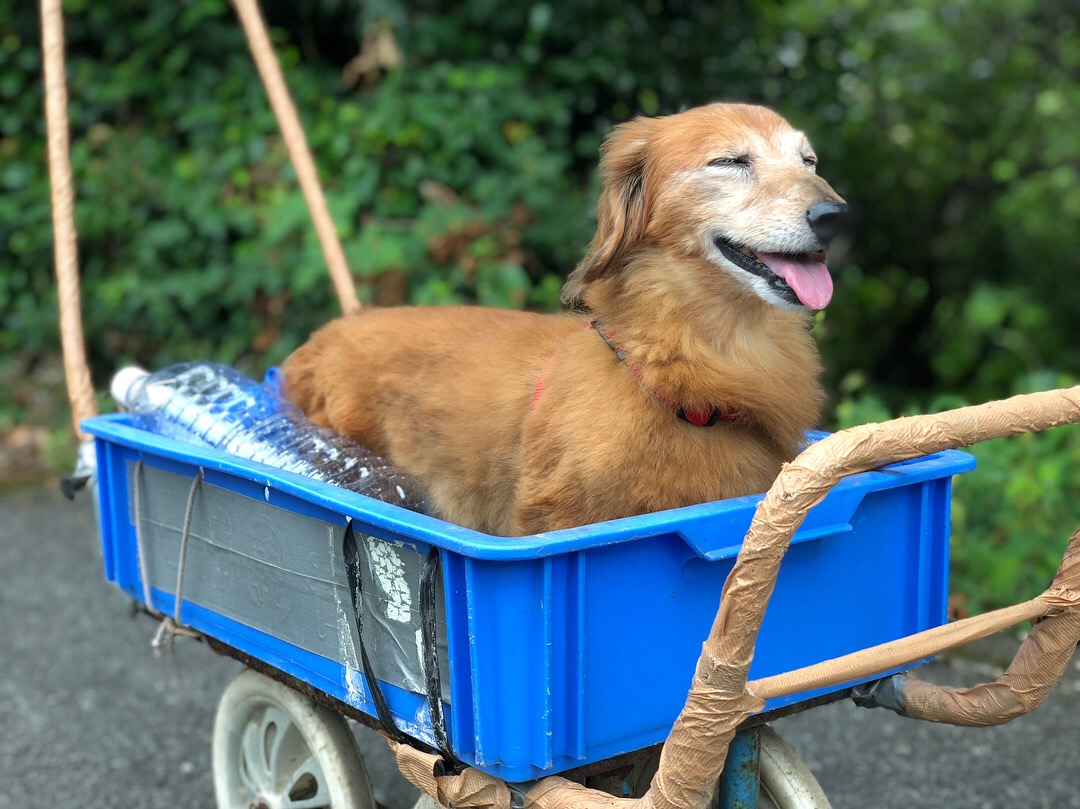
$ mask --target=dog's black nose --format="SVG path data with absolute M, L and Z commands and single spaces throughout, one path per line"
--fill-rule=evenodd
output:
M 807 220 L 810 227 L 818 239 L 824 251 L 835 238 L 848 230 L 850 223 L 850 216 L 848 206 L 842 202 L 830 200 L 816 202 L 810 207 L 807 213 Z

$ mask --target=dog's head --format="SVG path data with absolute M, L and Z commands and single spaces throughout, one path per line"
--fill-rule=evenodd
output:
M 601 168 L 604 184 L 599 203 L 598 229 L 588 253 L 568 279 L 562 294 L 566 304 L 581 305 L 588 284 L 622 271 L 640 249 L 651 247 L 704 260 L 714 272 L 728 274 L 741 288 L 778 308 L 822 310 L 832 296 L 832 279 L 824 263 L 826 248 L 845 227 L 848 206 L 816 172 L 816 157 L 805 135 L 767 108 L 746 105 L 715 104 L 660 118 L 638 118 L 615 129 L 605 143 Z

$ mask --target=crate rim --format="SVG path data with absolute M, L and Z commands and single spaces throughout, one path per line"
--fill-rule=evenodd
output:
M 684 536 L 686 525 L 705 518 L 716 519 L 757 507 L 765 493 L 755 494 L 622 518 L 594 524 L 517 537 L 491 535 L 389 504 L 362 494 L 259 463 L 235 457 L 221 451 L 164 437 L 133 425 L 127 414 L 115 413 L 87 418 L 81 428 L 96 438 L 106 440 L 179 463 L 232 475 L 277 490 L 338 514 L 343 522 L 357 520 L 410 541 L 426 543 L 473 559 L 510 562 L 530 560 L 639 540 L 666 534 Z M 876 492 L 972 471 L 977 463 L 971 454 L 957 450 L 948 450 L 845 477 L 832 491 L 861 497 Z M 816 432 L 807 434 L 811 441 L 821 440 L 828 433 Z

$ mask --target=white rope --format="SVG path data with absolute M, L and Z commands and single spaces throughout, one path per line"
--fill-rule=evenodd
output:
M 177 635 L 200 637 L 197 633 L 185 627 L 182 622 L 183 587 L 195 500 L 204 476 L 204 470 L 200 467 L 189 490 L 181 536 L 177 568 L 177 575 L 173 616 L 165 616 L 162 620 L 152 644 L 156 652 L 167 646 L 171 651 L 173 638 Z
M 145 608 L 150 615 L 161 621 L 150 646 L 158 653 L 167 647 L 171 651 L 173 638 L 177 635 L 200 638 L 199 633 L 182 625 L 183 586 L 195 499 L 205 472 L 201 467 L 193 480 L 188 496 L 181 536 L 173 617 L 165 615 L 153 605 L 147 550 L 143 530 L 144 461 L 140 458 L 135 465 L 134 493 L 134 513 L 136 548 Z
M 196 494 L 204 477 L 204 470 L 200 468 L 192 483 L 188 496 L 183 527 L 178 565 L 177 581 L 175 590 L 176 596 L 174 619 L 177 626 L 182 626 L 181 618 L 183 585 L 193 512 Z

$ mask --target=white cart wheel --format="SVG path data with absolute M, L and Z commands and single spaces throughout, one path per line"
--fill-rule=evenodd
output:
M 761 729 L 760 764 L 760 782 L 759 809 L 830 809 L 830 803 L 810 770 L 794 750 L 770 727 L 764 725 Z
M 218 705 L 213 736 L 213 777 L 218 809 L 376 809 L 370 783 L 353 737 L 343 717 L 329 709 L 315 703 L 285 685 L 251 670 L 244 670 L 225 690 Z

